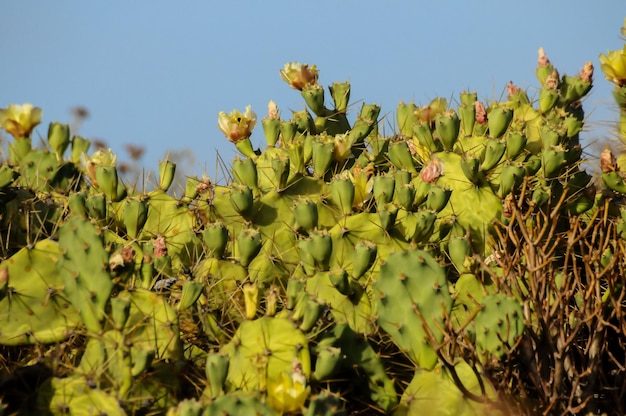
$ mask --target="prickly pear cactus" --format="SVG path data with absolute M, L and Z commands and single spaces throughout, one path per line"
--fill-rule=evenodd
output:
M 188 177 L 181 197 L 170 191 L 177 168 L 171 160 L 161 161 L 153 188 L 143 192 L 127 185 L 112 150 L 89 151 L 90 141 L 70 134 L 68 126 L 56 122 L 49 125 L 47 149 L 34 148 L 30 136 L 41 119 L 41 110 L 28 105 L 0 109 L 0 125 L 14 137 L 0 170 L 0 344 L 4 347 L 61 343 L 75 360 L 43 385 L 37 402 L 45 410 L 64 412 L 95 404 L 108 412 L 188 414 L 345 414 L 371 412 L 409 414 L 423 410 L 423 405 L 460 415 L 491 411 L 497 395 L 488 374 L 502 374 L 500 366 L 514 358 L 519 338 L 537 322 L 524 316 L 520 305 L 540 306 L 526 300 L 524 291 L 499 291 L 517 278 L 497 255 L 503 228 L 511 223 L 541 224 L 540 218 L 558 213 L 551 236 L 566 232 L 569 218 L 592 222 L 605 204 L 611 208 L 606 217 L 621 224 L 617 233 L 626 236 L 626 210 L 617 202 L 626 192 L 623 158 L 606 151 L 601 158 L 602 179 L 608 191 L 597 198 L 592 178 L 582 167 L 580 137 L 585 117 L 581 102 L 592 87 L 593 66 L 588 62 L 576 76 L 560 75 L 541 49 L 536 72 L 540 86 L 535 100 L 510 82 L 504 102 L 481 102 L 476 92 L 462 92 L 456 106 L 439 97 L 424 105 L 401 103 L 396 112 L 397 131 L 387 138 L 381 134 L 381 107 L 365 103 L 349 118 L 350 83 L 330 84 L 327 97 L 315 66 L 291 62 L 280 71 L 281 78 L 302 97 L 307 107 L 285 120 L 273 100 L 261 121 L 252 109 L 218 114 L 218 127 L 241 154 L 231 163 L 232 182 L 214 183 L 208 178 Z M 626 102 L 621 50 L 601 58 L 604 71 L 616 85 L 615 95 L 622 111 Z M 267 145 L 255 150 L 250 137 L 259 123 Z M 603 248 L 602 266 L 611 267 L 617 243 Z M 72 332 L 85 341 L 77 347 L 67 339 Z M 563 262 L 555 256 L 545 264 Z M 414 376 L 405 369 L 418 367 Z

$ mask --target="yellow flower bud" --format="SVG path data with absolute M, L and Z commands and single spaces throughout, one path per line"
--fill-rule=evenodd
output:
M 34 127 L 41 122 L 42 113 L 42 109 L 38 107 L 33 107 L 30 103 L 20 105 L 11 104 L 5 109 L 0 109 L 0 126 L 3 128 L 15 138 L 29 137 Z

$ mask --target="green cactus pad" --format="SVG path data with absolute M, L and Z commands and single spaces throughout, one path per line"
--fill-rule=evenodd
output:
M 221 348 L 221 352 L 229 355 L 230 362 L 226 385 L 226 391 L 242 390 L 246 391 L 263 390 L 267 388 L 269 383 L 280 379 L 282 373 L 291 374 L 295 361 L 301 365 L 304 376 L 308 377 L 311 371 L 311 367 L 307 338 L 294 324 L 290 319 L 274 317 L 262 317 L 255 320 L 247 320 L 241 323 L 232 340 L 226 345 Z
M 381 267 L 378 279 L 374 284 L 378 308 L 378 323 L 387 332 L 398 347 L 407 353 L 411 360 L 423 368 L 433 368 L 437 362 L 437 355 L 432 343 L 442 342 L 443 334 L 439 328 L 443 328 L 445 319 L 450 313 L 452 302 L 444 269 L 437 262 L 430 254 L 420 250 L 391 253 Z
M 57 243 L 50 240 L 41 240 L 32 249 L 24 248 L 8 259 L 0 264 L 0 330 L 0 345 L 15 345 L 37 343 L 50 343 L 60 341 L 68 337 L 73 329 L 80 324 L 80 315 L 63 293 L 63 280 L 56 267 L 56 261 L 60 255 Z

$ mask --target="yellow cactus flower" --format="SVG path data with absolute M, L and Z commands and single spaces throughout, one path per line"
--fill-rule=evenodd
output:
M 3 128 L 15 138 L 29 137 L 34 127 L 41 122 L 42 113 L 42 109 L 29 103 L 26 103 L 22 105 L 11 104 L 5 109 L 0 109 L 0 126 Z
M 310 393 L 310 387 L 306 386 L 306 377 L 304 376 L 301 363 L 296 359 L 294 359 L 291 377 L 286 373 L 281 373 L 279 380 L 269 381 L 268 396 L 268 402 L 271 407 L 279 412 L 287 414 L 294 413 L 300 413 Z
M 218 127 L 224 134 L 229 141 L 235 144 L 250 137 L 257 121 L 257 116 L 251 109 L 251 105 L 247 105 L 245 113 L 241 113 L 237 110 L 233 110 L 229 115 L 222 111 L 218 113 Z
M 601 54 L 599 58 L 602 70 L 605 74 L 606 78 L 617 85 L 619 87 L 626 85 L 626 44 L 622 50 L 609 51 L 607 55 Z
M 307 64 L 302 64 L 298 62 L 291 62 L 284 65 L 284 69 L 280 70 L 280 74 L 283 80 L 288 83 L 291 87 L 300 91 L 308 87 L 317 85 L 317 81 L 319 72 L 314 65 L 309 68 Z

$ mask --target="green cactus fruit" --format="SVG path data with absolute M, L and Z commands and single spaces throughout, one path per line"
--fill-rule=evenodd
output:
M 563 121 L 563 125 L 565 126 L 567 130 L 566 135 L 568 138 L 572 138 L 579 134 L 582 131 L 584 123 L 583 120 L 573 116 L 569 116 Z
M 560 146 L 558 147 L 545 149 L 541 154 L 543 170 L 543 173 L 546 178 L 553 178 L 558 177 L 566 163 L 565 152 Z
M 626 184 L 623 178 L 619 172 L 614 171 L 610 171 L 602 174 L 602 179 L 605 185 L 610 189 L 614 191 L 622 194 L 626 194 Z
M 268 147 L 274 147 L 278 140 L 280 134 L 281 122 L 279 118 L 275 118 L 265 117 L 261 122 L 262 127 L 266 141 Z
M 176 168 L 176 163 L 167 160 L 159 162 L 159 189 L 165 192 L 169 189 L 174 179 Z
M 432 369 L 438 360 L 434 346 L 441 342 L 444 335 L 439 328 L 445 327 L 444 320 L 449 314 L 452 307 L 452 301 L 449 291 L 445 271 L 431 255 L 420 250 L 391 253 L 380 269 L 379 275 L 373 287 L 377 296 L 378 316 L 377 320 L 382 329 L 386 331 L 397 346 L 408 354 L 409 358 L 417 365 L 423 368 Z
M 560 91 L 565 103 L 568 104 L 579 100 L 585 96 L 590 90 L 592 86 L 591 82 L 583 81 L 580 76 L 564 76 L 563 81 L 561 85 Z
M 180 312 L 184 311 L 192 306 L 196 303 L 203 292 L 204 286 L 202 283 L 196 282 L 189 280 L 184 280 L 183 286 L 180 300 L 177 306 L 178 311 Z
M 326 380 L 333 376 L 338 369 L 343 359 L 343 354 L 340 348 L 334 345 L 336 344 L 336 338 L 326 338 L 328 339 L 321 340 L 316 347 L 316 359 L 315 368 L 313 374 L 313 379 L 320 381 Z
M 339 208 L 342 215 L 349 215 L 352 213 L 355 194 L 355 190 L 354 183 L 350 179 L 335 177 L 330 185 L 331 197 L 333 201 Z
M 202 237 L 206 250 L 206 255 L 213 258 L 221 258 L 224 254 L 229 238 L 228 230 L 222 222 L 214 222 L 216 223 L 207 224 L 202 232 Z
M 333 158 L 334 144 L 331 142 L 314 141 L 312 145 L 312 154 L 313 172 L 316 178 L 320 178 L 324 177 L 332 162 Z
M 492 169 L 499 163 L 503 156 L 506 150 L 506 145 L 499 141 L 492 139 L 488 140 L 483 153 L 482 158 L 482 162 L 480 166 L 480 171 L 486 172 Z
M 411 211 L 413 209 L 416 192 L 413 183 L 409 183 L 401 184 L 396 183 L 394 192 L 393 203 L 403 209 L 407 211 Z
M 293 112 L 292 118 L 292 122 L 296 124 L 297 128 L 297 132 L 302 133 L 315 133 L 315 126 L 314 121 L 309 112 L 305 108 L 305 110 Z
M 482 177 L 479 167 L 480 169 L 481 162 L 476 158 L 469 158 L 461 160 L 461 168 L 463 173 L 466 177 L 472 184 L 477 185 L 482 181 Z
M 415 162 L 411 153 L 408 145 L 406 140 L 398 140 L 391 142 L 389 147 L 388 154 L 389 159 L 392 164 L 398 169 L 405 170 L 412 172 L 416 172 Z
M 539 95 L 539 110 L 541 114 L 545 114 L 549 112 L 549 111 L 553 109 L 557 102 L 559 97 L 559 93 L 555 90 L 550 88 L 541 88 Z
M 233 391 L 237 390 L 248 391 L 263 390 L 267 388 L 272 381 L 278 381 L 283 373 L 292 374 L 295 362 L 301 367 L 302 375 L 309 378 L 311 371 L 311 365 L 307 339 L 303 332 L 296 328 L 291 320 L 287 318 L 269 317 L 262 317 L 255 320 L 246 320 L 241 323 L 231 341 L 220 349 L 220 353 L 228 355 L 229 359 L 228 375 L 226 381 L 226 391 Z
M 82 137 L 78 136 L 74 136 L 71 141 L 72 145 L 71 152 L 71 161 L 77 165 L 81 160 L 81 155 L 87 153 L 91 145 L 91 141 Z
M 88 330 L 98 334 L 102 328 L 101 322 L 105 316 L 105 308 L 113 286 L 108 268 L 109 255 L 104 246 L 102 234 L 100 230 L 85 219 L 78 217 L 72 217 L 59 229 L 59 247 L 61 254 L 59 261 L 59 270 L 64 282 L 64 290 L 70 301 L 80 312 L 81 317 Z
M 439 212 L 443 210 L 448 203 L 452 192 L 450 189 L 445 188 L 438 186 L 434 185 L 429 188 L 428 197 L 426 201 L 426 208 L 430 210 L 435 212 Z
M 237 245 L 239 262 L 242 266 L 247 267 L 260 251 L 262 246 L 261 233 L 257 229 L 251 228 L 243 229 L 237 239 Z
M 435 226 L 435 222 L 437 218 L 437 214 L 435 212 L 424 210 L 419 210 L 410 216 L 412 225 L 407 227 L 407 235 L 405 235 L 406 239 L 418 243 L 422 243 L 429 240 L 433 234 Z
M 63 155 L 70 143 L 70 136 L 69 125 L 56 122 L 49 123 L 48 134 L 48 143 L 51 149 L 59 160 L 63 160 Z
M 287 186 L 289 176 L 290 166 L 290 161 L 287 155 L 279 154 L 271 159 L 271 165 L 274 177 L 274 183 L 277 191 L 282 192 Z
M 507 165 L 502 168 L 500 179 L 500 183 L 498 195 L 503 198 L 510 193 L 516 191 L 522 183 L 525 175 L 525 169 L 520 166 L 511 165 Z
M 249 158 L 242 159 L 236 156 L 232 163 L 232 171 L 236 181 L 240 184 L 244 185 L 252 189 L 256 189 L 258 186 L 258 176 L 256 163 L 253 159 Z
M 402 170 L 400 169 L 395 171 L 394 175 L 395 181 L 396 186 L 403 185 L 412 184 L 413 173 L 407 170 Z
M 542 186 L 540 186 L 535 189 L 532 194 L 531 199 L 533 203 L 536 207 L 543 207 L 549 200 L 551 195 L 550 190 Z
M 427 198 L 429 194 L 431 183 L 425 181 L 420 178 L 414 181 L 415 193 L 414 206 L 418 206 L 422 204 Z
M 506 155 L 507 159 L 514 159 L 518 157 L 524 150 L 527 142 L 526 136 L 521 134 L 517 132 L 509 132 L 506 137 Z
M 590 210 L 594 205 L 594 200 L 588 197 L 583 194 L 579 196 L 573 201 L 568 203 L 567 206 L 568 211 L 573 215 L 579 215 L 584 213 Z
M 58 342 L 68 337 L 73 329 L 80 324 L 80 317 L 77 311 L 63 294 L 63 280 L 56 266 L 59 255 L 58 243 L 45 239 L 39 241 L 31 248 L 23 248 L 6 260 L 0 263 L 0 320 L 3 324 L 0 330 L 0 345 L 15 345 Z
M 98 186 L 102 191 L 108 200 L 113 201 L 117 201 L 117 197 L 118 177 L 116 168 L 113 166 L 98 165 L 95 169 Z
M 447 251 L 451 261 L 457 271 L 461 274 L 469 272 L 468 262 L 468 258 L 471 258 L 473 251 L 470 241 L 466 236 L 453 236 L 450 236 L 447 246 Z
M 417 106 L 412 102 L 408 104 L 402 102 L 398 104 L 396 111 L 396 119 L 401 136 L 412 137 L 413 133 L 413 126 L 415 122 L 415 113 Z
M 546 149 L 557 146 L 562 142 L 562 138 L 560 134 L 552 128 L 543 127 L 540 132 L 543 148 Z
M 297 124 L 291 121 L 281 120 L 280 128 L 280 132 L 282 139 L 283 143 L 290 143 L 296 135 L 297 131 Z
M 361 240 L 355 244 L 352 259 L 352 268 L 351 275 L 354 280 L 360 279 L 373 265 L 377 255 L 377 245 L 371 241 Z
M 538 155 L 534 155 L 529 158 L 528 158 L 524 164 L 524 168 L 525 170 L 526 176 L 534 176 L 540 169 L 542 165 L 542 160 Z
M 213 351 L 206 354 L 206 360 L 205 371 L 208 383 L 207 390 L 204 390 L 210 392 L 210 398 L 216 398 L 222 394 L 228 373 L 229 363 L 229 357 L 225 354 Z
M 297 301 L 299 297 L 303 292 L 305 286 L 305 282 L 299 279 L 291 278 L 288 282 L 286 290 L 286 295 L 287 299 L 286 306 L 288 310 L 293 310 L 296 306 Z
M 315 84 L 316 85 L 309 86 L 305 88 L 300 92 L 304 100 L 307 105 L 316 116 L 324 116 L 326 112 L 324 104 L 324 90 L 322 86 Z
M 148 203 L 146 199 L 141 197 L 139 198 L 127 198 L 125 201 L 123 217 L 124 224 L 128 235 L 133 239 L 137 239 L 147 219 Z
M 315 265 L 323 271 L 327 271 L 330 266 L 330 261 L 332 253 L 332 239 L 328 232 L 324 230 L 315 230 L 310 233 L 311 242 L 309 246 L 310 253 L 315 262 Z
M 518 338 L 522 335 L 524 328 L 523 311 L 519 301 L 504 294 L 497 293 L 485 296 L 482 301 L 482 306 L 475 319 L 476 342 L 477 352 L 482 359 L 489 359 L 489 356 L 494 355 L 500 357 L 512 348 Z
M 231 188 L 230 197 L 230 201 L 232 206 L 236 212 L 245 218 L 250 218 L 253 211 L 254 205 L 253 191 L 248 186 L 244 185 L 235 185 Z
M 317 204 L 313 200 L 307 199 L 303 199 L 295 202 L 293 210 L 295 221 L 295 226 L 296 230 L 303 230 L 310 232 L 317 227 L 318 221 L 318 211 Z
M 413 129 L 414 135 L 418 142 L 425 148 L 427 152 L 436 152 L 442 149 L 438 145 L 440 141 L 435 142 L 430 126 L 426 123 L 417 123 Z
M 298 240 L 298 247 L 300 255 L 300 263 L 303 267 L 304 272 L 308 275 L 313 275 L 316 271 L 316 263 L 314 258 L 312 254 L 312 239 L 309 237 L 304 239 Z
M 87 211 L 90 217 L 94 219 L 101 221 L 107 219 L 107 208 L 106 197 L 102 194 L 98 194 L 94 195 L 91 195 L 87 198 L 86 203 Z
M 458 114 L 461 121 L 461 131 L 464 136 L 468 136 L 472 135 L 474 129 L 476 114 L 476 110 L 474 105 L 472 101 L 472 103 L 460 105 L 457 109 Z
M 498 139 L 504 135 L 512 121 L 513 117 L 513 110 L 510 108 L 499 106 L 491 109 L 488 114 L 488 118 L 489 136 L 494 139 Z
M 302 320 L 299 326 L 299 329 L 304 332 L 308 332 L 316 324 L 318 320 L 321 315 L 323 309 L 319 302 L 311 297 L 307 295 L 303 300 L 303 305 L 301 313 Z
M 353 295 L 354 291 L 350 283 L 349 277 L 347 272 L 342 269 L 332 271 L 328 273 L 331 284 L 336 288 L 338 292 L 345 296 Z
M 334 82 L 329 88 L 336 112 L 343 113 L 347 111 L 350 95 L 351 86 L 349 82 Z
M 395 188 L 395 178 L 392 176 L 380 175 L 374 176 L 373 185 L 373 193 L 378 207 L 382 207 L 392 201 L 393 196 Z
M 460 119 L 453 109 L 435 117 L 435 128 L 440 141 L 443 147 L 443 150 L 448 151 L 452 150 L 458 138 L 460 127 Z
M 385 230 L 390 230 L 395 224 L 397 216 L 398 210 L 398 206 L 392 203 L 388 203 L 378 208 L 378 215 L 380 219 L 381 228 Z

